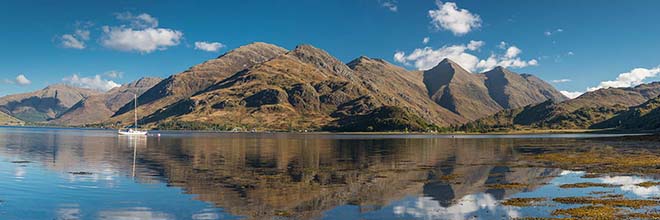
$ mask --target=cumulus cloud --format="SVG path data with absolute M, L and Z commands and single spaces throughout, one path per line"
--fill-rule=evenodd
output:
M 18 74 L 13 80 L 9 79 L 5 79 L 2 81 L 6 84 L 17 84 L 23 86 L 24 86 L 28 85 L 32 83 L 24 74 Z
M 60 35 L 60 40 L 62 47 L 67 48 L 69 48 L 81 50 L 86 48 L 85 42 L 89 41 L 89 37 L 90 33 L 88 29 L 82 29 L 87 27 L 79 27 L 82 25 L 77 25 L 75 26 L 79 26 L 75 31 L 73 34 L 65 34 L 61 36 Z
M 630 87 L 638 85 L 643 83 L 645 79 L 655 77 L 660 73 L 660 67 L 650 69 L 642 68 L 636 68 L 628 72 L 623 73 L 619 74 L 615 80 L 601 82 L 597 87 L 591 87 L 587 88 L 587 91 L 594 91 L 603 88 L 608 88 L 615 87 L 613 88 L 626 87 Z
M 572 99 L 576 98 L 582 95 L 583 93 L 584 95 L 584 92 L 574 91 L 566 91 L 562 90 L 561 92 L 560 90 L 560 93 L 569 98 Z
M 563 83 L 570 82 L 573 80 L 569 79 L 557 79 L 555 80 L 551 80 L 552 83 Z
M 62 81 L 68 84 L 79 87 L 84 88 L 97 90 L 102 91 L 107 91 L 116 87 L 122 86 L 121 85 L 111 80 L 102 79 L 101 75 L 96 75 L 93 77 L 83 77 L 77 74 L 73 74 L 72 76 L 63 78 Z
M 93 24 L 89 22 L 77 22 L 75 26 L 76 26 L 76 30 L 71 34 L 65 34 L 59 37 L 61 46 L 65 48 L 79 49 L 81 50 L 86 48 L 86 43 L 90 38 L 90 31 L 88 30 Z
M 482 21 L 478 14 L 474 14 L 469 11 L 465 9 L 458 8 L 457 4 L 453 2 L 448 2 L 444 3 L 440 1 L 436 1 L 436 4 L 439 8 L 435 10 L 430 10 L 428 13 L 432 20 L 431 22 L 434 27 L 439 30 L 446 30 L 451 31 L 454 35 L 458 36 L 466 34 L 472 30 L 480 27 Z
M 604 81 L 600 82 L 597 86 L 593 87 L 589 87 L 585 90 L 589 92 L 600 89 L 611 88 L 632 87 L 644 83 L 646 79 L 657 77 L 660 73 L 660 67 L 650 68 L 652 69 L 642 68 L 636 68 L 631 70 L 631 71 L 619 74 L 615 80 Z M 584 92 L 578 91 L 560 91 L 561 93 L 570 98 L 575 98 L 585 93 Z M 569 79 L 552 80 L 551 82 L 556 83 L 568 82 L 571 80 Z
M 515 46 L 512 46 L 507 49 L 505 55 L 503 55 L 507 58 L 512 58 L 516 57 L 522 52 L 519 48 Z
M 210 52 L 215 52 L 220 51 L 218 50 L 225 47 L 225 45 L 224 44 L 217 42 L 210 42 L 203 41 L 199 42 L 196 42 L 194 43 L 195 47 L 195 49 Z
M 73 35 L 71 34 L 65 34 L 61 36 L 61 45 L 66 48 L 79 49 L 83 49 L 86 47 L 84 42 L 81 40 L 80 40 Z
M 430 40 L 430 37 L 427 37 L 423 38 L 422 42 L 424 43 L 422 44 L 428 44 Z
M 27 85 L 31 84 L 31 81 L 23 74 L 18 74 L 20 75 L 16 76 L 15 81 L 17 84 L 22 85 Z
M 472 40 L 468 43 L 467 48 L 469 50 L 473 50 L 471 51 L 477 50 L 483 46 L 484 44 L 485 46 L 485 42 L 481 41 L 476 41 Z
M 397 12 L 398 10 L 398 5 L 397 7 L 398 2 L 395 0 L 387 0 L 383 2 L 382 2 L 381 6 L 384 7 L 393 12 Z
M 470 52 L 478 50 L 486 43 L 482 41 L 471 41 L 466 45 L 454 45 L 446 46 L 436 49 L 429 47 L 415 49 L 412 53 L 406 54 L 405 52 L 399 51 L 394 54 L 394 60 L 405 65 L 410 65 L 420 70 L 427 70 L 432 68 L 445 58 L 448 58 L 459 64 L 464 68 L 470 71 L 482 71 L 491 69 L 497 66 L 501 66 L 507 68 L 519 68 L 538 65 L 538 61 L 534 59 L 528 60 L 523 60 L 518 56 L 523 52 L 517 46 L 511 46 L 506 49 L 504 54 L 500 55 L 494 54 L 485 59 L 480 59 Z
M 158 28 L 158 20 L 150 15 L 145 13 L 135 16 L 129 13 L 117 14 L 117 19 L 129 23 L 129 25 L 124 25 L 112 27 L 106 26 L 102 27 L 103 33 L 100 41 L 101 45 L 111 49 L 128 52 L 133 51 L 141 53 L 150 53 L 159 50 L 164 50 L 170 47 L 178 45 L 183 37 L 183 33 L 181 31 L 165 28 Z

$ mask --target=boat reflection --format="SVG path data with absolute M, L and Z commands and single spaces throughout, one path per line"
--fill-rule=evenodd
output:
M 430 217 L 419 214 L 424 207 L 438 211 L 430 216 L 449 215 L 459 209 L 465 215 L 493 206 L 495 202 L 515 193 L 532 190 L 545 184 L 562 171 L 555 168 L 521 167 L 509 167 L 510 162 L 517 160 L 517 147 L 537 143 L 538 141 L 507 139 L 349 139 L 321 138 L 312 135 L 234 134 L 187 136 L 176 135 L 159 137 L 117 137 L 102 131 L 87 132 L 83 135 L 74 133 L 45 131 L 40 133 L 1 133 L 0 151 L 3 158 L 18 158 L 38 162 L 48 169 L 60 173 L 69 173 L 72 182 L 83 181 L 97 182 L 100 187 L 111 187 L 117 183 L 112 180 L 121 176 L 129 176 L 140 184 L 165 183 L 171 187 L 177 187 L 199 200 L 211 203 L 230 214 L 255 219 L 279 217 L 312 218 L 332 217 L 337 210 L 347 207 L 357 207 L 360 213 L 377 212 L 387 207 L 390 214 L 409 214 L 414 217 Z M 116 216 L 156 215 L 161 217 L 167 215 L 149 212 L 143 206 L 131 209 L 115 210 Z M 498 183 L 520 183 L 526 187 L 514 189 L 491 189 L 487 186 Z M 400 204 L 408 199 L 414 200 L 422 207 L 410 208 Z M 61 212 L 73 213 L 74 209 L 68 208 Z M 554 143 L 572 142 L 555 140 Z

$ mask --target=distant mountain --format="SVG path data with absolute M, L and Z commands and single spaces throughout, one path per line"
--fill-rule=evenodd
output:
M 186 99 L 193 95 L 226 78 L 255 65 L 266 61 L 286 52 L 286 50 L 274 45 L 259 42 L 243 46 L 226 53 L 215 59 L 210 60 L 192 67 L 184 72 L 173 75 L 168 78 L 163 80 L 144 93 L 138 98 L 139 112 L 144 115 L 149 115 L 181 100 Z M 129 102 L 115 113 L 110 121 L 118 121 L 127 120 L 133 117 L 130 113 L 133 109 L 133 102 Z
M 23 125 L 24 123 L 24 122 L 7 114 L 3 112 L 0 112 L 0 125 L 7 126 L 7 125 L 11 126 L 16 125 Z
M 92 95 L 99 94 L 100 92 L 93 90 L 75 87 L 63 84 L 56 84 L 37 91 L 27 93 L 4 96 L 0 98 L 0 111 L 27 122 L 43 122 L 56 117 L 81 100 Z
M 75 126 L 98 123 L 108 119 L 121 107 L 134 100 L 134 94 L 140 95 L 161 81 L 163 79 L 157 78 L 143 78 L 110 90 L 108 92 L 92 95 L 78 102 L 65 112 L 61 114 L 49 122 L 53 124 Z
M 531 105 L 521 108 L 502 111 L 494 115 L 487 117 L 465 124 L 462 128 L 468 130 L 487 131 L 504 130 L 526 128 L 574 129 L 599 128 L 611 128 L 619 126 L 619 121 L 626 121 L 621 119 L 634 115 L 632 112 L 639 111 L 653 107 L 653 100 L 648 100 L 660 96 L 660 83 L 654 82 L 655 83 L 644 84 L 630 88 L 612 88 L 602 89 L 586 93 L 574 99 L 561 102 L 548 101 L 535 105 Z M 642 106 L 630 109 L 627 108 L 640 105 Z M 631 119 L 631 127 L 634 127 Z M 642 105 L 646 101 L 647 105 Z
M 546 82 L 527 74 L 519 75 L 501 67 L 497 67 L 487 72 L 480 74 L 472 74 L 453 61 L 445 59 L 435 67 L 424 72 L 424 80 L 430 97 L 438 104 L 470 120 L 476 119 L 491 115 L 504 109 L 517 108 L 531 104 L 536 104 L 547 100 L 562 101 L 568 99 Z

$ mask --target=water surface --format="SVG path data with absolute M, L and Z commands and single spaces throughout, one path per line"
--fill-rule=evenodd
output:
M 541 206 L 523 207 L 504 206 L 500 203 L 506 198 L 588 196 L 593 192 L 607 190 L 609 194 L 622 194 L 629 198 L 654 198 L 660 196 L 658 186 L 644 188 L 634 184 L 657 179 L 652 176 L 607 176 L 585 179 L 582 172 L 565 170 L 556 167 L 526 166 L 520 160 L 525 156 L 560 149 L 579 147 L 610 147 L 618 144 L 584 139 L 595 135 L 511 135 L 507 136 L 395 135 L 274 134 L 198 133 L 165 132 L 159 137 L 135 138 L 117 137 L 115 131 L 37 128 L 0 128 L 0 219 L 341 219 L 505 219 L 521 217 L 552 217 L 552 210 L 576 206 L 553 203 L 550 199 Z M 561 189 L 559 185 L 584 181 L 620 184 L 614 188 Z M 525 186 L 513 189 L 495 189 L 491 186 L 501 183 L 519 183 Z M 641 143 L 639 147 L 649 147 L 647 143 Z

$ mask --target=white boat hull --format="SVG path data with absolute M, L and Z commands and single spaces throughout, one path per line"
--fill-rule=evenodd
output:
M 120 135 L 135 136 L 143 136 L 147 135 L 147 131 L 118 131 L 119 136 Z

